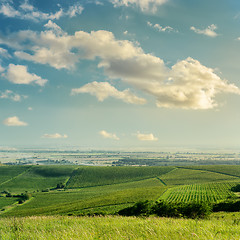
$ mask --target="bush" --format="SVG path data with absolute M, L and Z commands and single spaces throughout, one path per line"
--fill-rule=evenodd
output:
M 146 201 L 138 202 L 133 205 L 132 207 L 128 207 L 123 209 L 118 212 L 119 215 L 128 216 L 149 216 L 147 215 L 151 214 L 151 204 L 148 200 Z
M 164 201 L 158 201 L 153 204 L 148 201 L 144 201 L 146 202 L 139 202 L 135 204 L 131 207 L 125 208 L 119 211 L 118 213 L 119 215 L 130 216 L 147 216 L 151 214 L 154 214 L 161 217 L 177 217 L 198 218 L 205 218 L 209 216 L 211 212 L 212 208 L 211 205 L 208 204 L 204 202 L 199 203 L 195 202 L 189 203 L 171 203 Z
M 237 201 L 230 200 L 226 201 L 214 204 L 213 207 L 213 211 L 215 212 L 222 211 L 231 212 L 235 212 L 240 211 L 240 201 Z
M 47 189 L 43 189 L 42 192 L 49 192 L 50 190 L 48 187 Z
M 240 184 L 237 185 L 231 188 L 231 191 L 236 192 L 240 192 Z
M 61 189 L 65 188 L 65 184 L 63 183 L 58 183 L 56 189 Z

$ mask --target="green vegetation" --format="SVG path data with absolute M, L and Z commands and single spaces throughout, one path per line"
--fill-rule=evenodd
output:
M 119 184 L 101 186 L 85 188 L 78 190 L 53 191 L 41 193 L 35 193 L 33 199 L 27 204 L 19 206 L 12 211 L 6 212 L 4 216 L 20 216 L 39 215 L 68 214 L 74 215 L 89 214 L 101 211 L 107 214 L 112 214 L 121 209 L 125 206 L 141 200 L 142 201 L 149 199 L 150 200 L 157 200 L 159 196 L 167 189 L 158 179 L 153 178 L 140 181 L 131 182 Z
M 29 169 L 31 167 L 29 166 L 8 166 L 0 165 L 0 186 L 5 182 L 10 180 L 23 173 Z
M 2 208 L 3 210 L 5 206 L 8 206 L 13 204 L 13 203 L 17 202 L 17 199 L 14 198 L 0 197 L 0 211 Z
M 162 180 L 168 185 L 182 185 L 189 184 L 202 183 L 213 182 L 228 181 L 239 180 L 239 177 L 213 172 L 206 171 L 202 170 L 196 170 L 179 168 L 175 170 L 168 173 L 161 177 Z
M 170 188 L 162 195 L 160 199 L 165 200 L 169 202 L 184 202 L 184 203 L 196 201 L 194 202 L 204 202 L 202 201 L 213 203 L 223 200 L 229 199 L 231 198 L 235 198 L 236 196 L 232 193 L 231 188 L 236 185 L 236 182 L 223 182 L 221 183 L 207 183 L 201 184 L 185 185 L 177 187 Z
M 77 188 L 95 186 L 99 186 L 103 185 L 121 183 L 125 182 L 141 180 L 160 176 L 169 172 L 175 169 L 174 167 L 81 167 L 75 170 L 73 175 L 70 179 L 67 184 L 67 188 Z
M 75 167 L 76 166 L 32 166 L 27 168 L 18 175 L 11 178 L 12 172 L 9 176 L 8 181 L 1 184 L 0 187 L 0 191 L 7 190 L 14 193 L 19 193 L 27 191 L 35 191 L 44 189 L 49 188 L 56 187 L 58 183 L 65 182 L 69 179 Z M 11 166 L 10 169 L 16 168 L 18 170 L 19 166 Z M 0 166 L 0 171 L 5 167 Z
M 133 205 L 133 206 L 122 209 L 118 212 L 119 215 L 128 216 L 145 216 L 156 215 L 160 217 L 175 217 L 194 218 L 192 219 L 199 218 L 205 218 L 209 216 L 212 210 L 212 205 L 205 202 L 200 202 L 182 203 L 184 202 L 174 203 L 175 204 L 165 201 L 157 201 L 155 202 L 146 201 L 142 202 L 138 202 Z
M 9 175 L 5 172 L 5 177 L 6 181 L 0 184 L 0 190 L 2 193 L 2 197 L 0 197 L 1 217 L 8 216 L 20 216 L 55 215 L 71 215 L 75 216 L 88 215 L 97 215 L 114 214 L 124 208 L 130 207 L 135 203 L 148 200 L 154 202 L 158 200 L 163 200 L 170 203 L 200 203 L 204 201 L 211 203 L 218 203 L 222 201 L 230 200 L 234 201 L 239 197 L 230 190 L 239 183 L 239 178 L 236 173 L 233 177 L 233 168 L 228 166 L 217 166 L 218 172 L 212 170 L 194 169 L 178 167 L 103 167 L 77 166 L 28 166 L 24 167 L 14 166 L 8 167 L 0 166 L 0 172 L 9 167 Z M 223 173 L 219 173 L 221 168 Z M 11 205 L 11 209 L 6 207 Z M 21 203 L 12 205 L 17 202 Z M 25 195 L 29 197 L 24 198 Z
M 191 169 L 202 170 L 212 172 L 223 174 L 225 174 L 231 176 L 240 177 L 240 165 L 208 165 L 204 166 L 188 166 L 183 168 L 186 168 Z
M 38 217 L 12 218 L 0 219 L 0 235 L 2 240 L 12 239 L 31 240 L 38 240 L 42 239 L 55 240 L 71 239 L 75 240 L 112 239 L 143 239 L 156 240 L 154 239 L 170 240 L 174 239 L 179 240 L 189 240 L 198 239 L 213 240 L 217 239 L 221 240 L 230 239 L 232 240 L 239 239 L 240 231 L 239 216 L 230 216 L 226 215 L 217 215 L 213 218 L 209 220 L 177 219 L 171 218 L 144 218 L 111 216 L 103 217 Z

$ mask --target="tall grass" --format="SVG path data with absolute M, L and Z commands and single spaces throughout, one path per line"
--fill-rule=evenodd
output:
M 147 218 L 119 217 L 113 217 L 38 217 L 16 218 L 0 219 L 0 238 L 3 240 L 15 239 L 28 240 L 55 240 L 82 239 L 86 240 L 103 239 L 129 239 L 143 239 L 182 240 L 204 239 L 207 240 L 230 240 L 239 239 L 240 233 L 240 224 L 233 220 L 216 219 L 208 220 L 177 219 L 165 218 Z

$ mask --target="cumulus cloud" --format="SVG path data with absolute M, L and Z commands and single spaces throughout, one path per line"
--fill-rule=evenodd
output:
M 117 40 L 111 32 L 102 30 L 89 32 L 79 31 L 72 35 L 62 32 L 61 34 L 59 28 L 50 22 L 47 30 L 40 33 L 31 31 L 22 31 L 11 35 L 6 38 L 0 37 L 0 43 L 4 43 L 13 48 L 21 48 L 21 51 L 17 51 L 15 55 L 23 59 L 49 65 L 58 69 L 65 68 L 69 69 L 73 68 L 80 59 L 95 60 L 99 61 L 98 67 L 103 69 L 108 78 L 113 79 L 119 79 L 137 89 L 154 97 L 158 107 L 173 108 L 196 109 L 210 109 L 218 106 L 216 100 L 216 95 L 222 93 L 229 93 L 240 94 L 239 88 L 233 84 L 228 83 L 226 79 L 222 79 L 215 73 L 214 69 L 204 66 L 197 60 L 190 57 L 184 60 L 178 62 L 169 68 L 162 59 L 153 55 L 145 53 L 138 43 L 125 40 Z M 129 91 L 119 91 L 109 84 L 103 83 L 90 83 L 77 90 L 81 92 L 88 92 L 96 96 L 100 100 L 110 96 L 124 100 L 129 99 L 138 103 L 140 99 L 133 97 Z M 72 93 L 78 93 L 76 88 Z M 100 86 L 104 88 L 101 93 Z
M 139 132 L 137 134 L 137 138 L 141 141 L 156 141 L 159 139 L 152 134 L 153 133 L 147 134 L 143 134 Z
M 215 37 L 219 35 L 214 31 L 218 28 L 217 27 L 215 24 L 212 24 L 205 29 L 198 29 L 193 26 L 190 27 L 191 30 L 198 34 L 202 34 L 210 37 Z
M 89 83 L 80 88 L 74 89 L 72 89 L 71 94 L 74 95 L 80 93 L 89 93 L 92 95 L 96 96 L 99 101 L 102 101 L 109 97 L 113 97 L 114 98 L 119 99 L 127 103 L 136 104 L 145 104 L 146 100 L 142 98 L 140 98 L 131 93 L 129 89 L 127 89 L 123 91 L 119 91 L 114 87 L 107 82 L 99 82 L 93 81 L 95 82 Z
M 41 137 L 43 138 L 56 139 L 67 138 L 69 137 L 65 134 L 62 135 L 58 133 L 54 133 L 56 134 L 45 134 Z
M 152 24 L 152 23 L 148 21 L 147 24 L 149 26 L 159 31 L 160 32 L 173 32 L 174 30 L 172 27 L 168 26 L 164 27 L 158 24 Z
M 83 8 L 80 4 L 76 4 L 72 6 L 70 6 L 68 10 L 60 8 L 57 12 L 53 13 L 46 13 L 42 12 L 37 9 L 26 0 L 24 0 L 26 1 L 19 5 L 18 9 L 15 9 L 12 3 L 12 1 L 4 1 L 0 6 L 0 13 L 7 17 L 23 19 L 36 21 L 49 20 L 53 20 L 58 19 L 64 16 L 66 16 L 73 17 L 82 13 L 83 9 Z
M 44 86 L 47 81 L 46 79 L 43 79 L 35 74 L 29 73 L 26 66 L 22 65 L 19 65 L 9 64 L 7 72 L 5 75 L 5 76 L 8 80 L 9 81 L 15 84 L 29 84 L 34 83 L 40 86 Z
M 17 94 L 10 90 L 6 90 L 4 91 L 0 91 L 0 99 L 9 99 L 13 101 L 18 102 L 22 100 L 22 99 L 26 99 L 28 97 L 24 95 L 21 95 Z
M 159 6 L 167 2 L 167 0 L 110 0 L 114 5 L 115 7 L 124 6 L 128 7 L 129 6 L 135 6 L 141 9 L 142 12 L 151 12 L 155 13 L 157 10 L 158 6 Z
M 104 130 L 100 131 L 99 133 L 102 137 L 110 139 L 118 140 L 120 139 L 116 136 L 117 135 L 113 133 L 109 133 Z
M 27 126 L 28 124 L 26 122 L 20 121 L 18 117 L 16 116 L 12 116 L 14 117 L 10 117 L 4 120 L 3 123 L 4 125 L 9 126 Z

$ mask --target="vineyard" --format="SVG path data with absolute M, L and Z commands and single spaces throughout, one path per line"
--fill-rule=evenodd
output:
M 51 215 L 69 215 L 74 216 L 100 214 L 114 214 L 118 211 L 139 201 L 150 201 L 163 200 L 174 203 L 181 202 L 188 203 L 205 201 L 211 203 L 217 203 L 229 199 L 233 200 L 238 198 L 236 194 L 230 190 L 240 182 L 239 167 L 227 166 L 194 166 L 194 168 L 172 167 L 161 167 L 133 166 L 115 167 L 65 166 L 30 166 L 0 166 L 0 216 L 5 217 Z M 23 204 L 18 203 L 19 199 L 13 195 L 27 193 L 32 197 Z M 63 188 L 57 188 L 57 185 L 63 185 Z
M 235 183 L 237 182 L 224 182 L 222 183 L 211 183 L 199 184 L 185 185 L 177 187 L 170 188 L 161 196 L 160 200 L 165 200 L 169 202 L 184 202 L 186 203 L 195 201 L 196 202 L 207 202 L 214 203 L 223 200 L 237 197 L 234 194 L 230 189 L 237 184 Z

